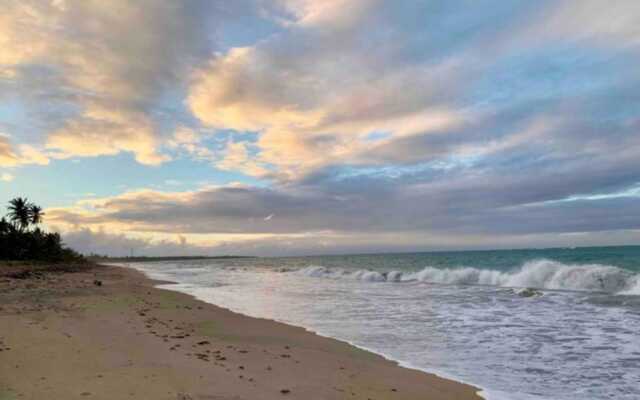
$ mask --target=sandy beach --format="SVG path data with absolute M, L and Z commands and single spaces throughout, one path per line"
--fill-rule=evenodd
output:
M 476 388 L 417 371 L 400 367 L 395 363 L 342 342 L 318 336 L 303 329 L 268 320 L 250 318 L 197 300 L 187 295 L 153 287 L 157 282 L 148 279 L 138 272 L 124 268 L 100 266 L 74 273 L 47 273 L 28 276 L 0 277 L 0 399 L 169 399 L 173 400 L 200 399 L 431 399 L 479 399 Z

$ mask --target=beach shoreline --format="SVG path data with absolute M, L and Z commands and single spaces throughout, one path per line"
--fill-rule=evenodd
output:
M 381 356 L 340 341 L 315 334 L 305 329 L 270 320 L 249 317 L 199 300 L 187 294 L 155 287 L 163 282 L 153 281 L 134 269 L 114 266 L 99 266 L 82 272 L 45 274 L 37 278 L 21 279 L 0 276 L 0 399 L 181 399 L 278 399 L 282 398 L 329 399 L 480 399 L 477 388 L 416 370 L 405 368 Z

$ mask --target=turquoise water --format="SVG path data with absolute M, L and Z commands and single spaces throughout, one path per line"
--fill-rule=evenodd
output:
M 130 265 L 155 278 L 176 282 L 165 287 L 191 294 L 201 299 L 251 316 L 268 318 L 304 327 L 324 335 L 337 338 L 384 355 L 405 365 L 473 384 L 483 389 L 483 395 L 492 400 L 525 400 L 640 399 L 640 246 L 618 247 L 332 256 L 143 263 Z M 537 288 L 532 293 L 521 288 Z
M 635 272 L 640 272 L 640 246 L 621 246 L 619 247 L 598 247 L 535 249 L 464 251 L 401 253 L 294 257 L 245 259 L 235 262 L 230 260 L 229 264 L 264 266 L 297 266 L 320 265 L 328 267 L 349 268 L 367 268 L 382 271 L 391 269 L 418 270 L 428 266 L 444 268 L 470 267 L 506 271 L 520 267 L 527 262 L 532 260 L 547 259 L 566 264 L 598 264 L 615 266 Z

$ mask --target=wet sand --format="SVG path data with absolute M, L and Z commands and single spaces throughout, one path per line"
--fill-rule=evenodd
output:
M 0 400 L 29 399 L 110 399 L 191 400 L 202 399 L 370 399 L 475 400 L 479 389 L 421 372 L 400 367 L 395 363 L 342 342 L 318 336 L 303 329 L 268 320 L 247 317 L 200 301 L 181 293 L 153 288 L 157 283 L 130 269 L 100 266 L 74 273 L 58 272 L 12 278 L 0 274 Z

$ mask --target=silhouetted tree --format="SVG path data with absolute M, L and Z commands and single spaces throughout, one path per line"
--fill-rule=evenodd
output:
M 56 262 L 80 261 L 84 258 L 74 251 L 64 246 L 60 234 L 46 232 L 37 226 L 42 223 L 44 214 L 42 208 L 29 202 L 26 198 L 18 197 L 9 202 L 8 211 L 8 217 L 11 223 L 5 218 L 0 219 L 0 260 L 36 260 Z M 33 224 L 36 227 L 29 231 L 29 226 Z
M 42 221 L 43 217 L 45 214 L 42 209 L 42 208 L 34 204 L 30 204 L 29 207 L 29 213 L 30 223 L 36 225 L 40 224 Z
M 5 234 L 9 233 L 12 227 L 11 224 L 8 223 L 5 217 L 2 217 L 2 219 L 0 219 L 0 234 Z
M 11 200 L 8 207 L 9 212 L 8 217 L 19 230 L 23 231 L 28 228 L 31 221 L 30 214 L 30 204 L 26 198 L 18 197 Z

